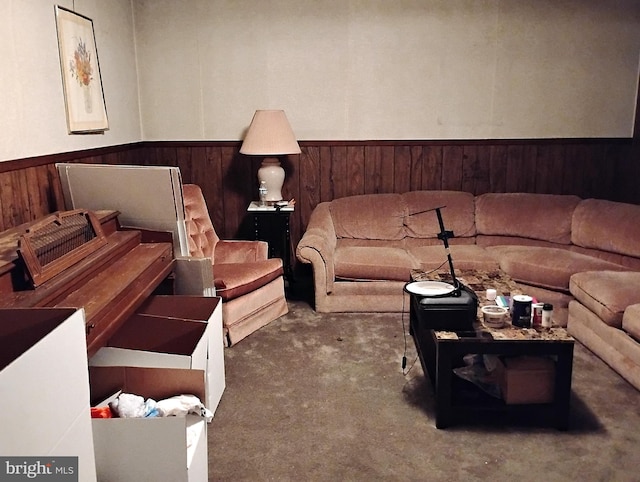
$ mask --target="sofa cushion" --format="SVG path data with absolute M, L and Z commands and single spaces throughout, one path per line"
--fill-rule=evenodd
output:
M 558 243 L 554 243 L 537 239 L 526 238 L 514 236 L 486 235 L 477 235 L 475 239 L 477 245 L 484 247 L 506 245 L 532 246 L 551 247 L 559 247 L 564 248 L 565 245 L 558 245 Z
M 623 314 L 629 305 L 640 303 L 640 291 L 637 287 L 640 283 L 640 272 L 594 271 L 577 273 L 571 277 L 570 286 L 570 292 L 578 301 L 596 315 L 605 323 L 616 328 L 622 328 Z
M 607 251 L 640 258 L 640 209 L 640 205 L 635 205 L 595 199 L 586 199 L 579 203 L 573 215 L 572 226 L 572 241 L 574 245 Z
M 636 340 L 640 342 L 640 303 L 628 306 L 623 315 L 622 323 L 622 327 L 624 331 L 625 331 Z
M 472 269 L 488 271 L 494 271 L 498 269 L 499 265 L 496 259 L 486 250 L 476 245 L 451 245 L 450 249 L 455 271 L 462 270 Z M 442 267 L 447 270 L 449 269 L 447 255 L 445 248 L 442 245 L 438 246 L 430 246 L 414 247 L 409 249 L 409 253 L 415 258 L 420 268 L 426 271 L 430 271 Z
M 330 205 L 330 210 L 337 238 L 375 239 L 394 240 L 402 239 L 405 235 L 404 224 L 404 218 L 406 214 L 406 207 L 400 194 L 370 194 L 345 197 L 333 200 Z
M 579 197 L 570 195 L 537 194 L 529 193 L 487 193 L 476 197 L 475 208 L 475 221 L 478 234 L 489 235 L 515 236 L 543 240 L 563 244 L 571 244 L 571 229 L 572 217 L 574 210 L 580 201 Z
M 610 252 L 596 249 L 580 247 L 582 246 L 571 245 L 570 250 L 575 252 L 584 254 L 595 257 L 621 265 L 631 269 L 632 270 L 640 271 L 640 258 Z
M 354 247 L 337 247 L 335 254 L 335 275 L 337 279 L 360 280 L 388 280 L 409 281 L 411 269 L 416 268 L 412 259 L 404 249 L 388 247 Z
M 560 248 L 556 248 L 529 246 L 495 246 L 486 248 L 499 262 L 501 269 L 511 276 L 515 280 L 521 282 L 555 290 L 569 290 L 569 282 L 571 275 L 582 271 L 605 270 L 625 270 L 624 267 L 602 260 Z
M 414 191 L 401 194 L 407 206 L 407 216 L 405 221 L 407 236 L 418 238 L 437 238 L 440 228 L 435 208 L 441 207 L 441 213 L 446 229 L 454 232 L 456 237 L 472 237 L 476 235 L 474 207 L 474 196 L 470 193 L 455 191 Z

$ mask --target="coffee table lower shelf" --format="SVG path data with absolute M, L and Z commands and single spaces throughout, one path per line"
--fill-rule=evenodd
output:
M 507 419 L 513 418 L 523 421 L 547 422 L 562 430 L 568 430 L 571 387 L 572 364 L 574 343 L 570 340 L 557 341 L 539 340 L 497 340 L 483 337 L 481 333 L 474 332 L 467 337 L 460 333 L 456 339 L 442 339 L 437 337 L 434 330 L 421 328 L 414 319 L 410 321 L 410 333 L 414 339 L 423 370 L 431 381 L 435 394 L 436 428 L 445 428 L 460 420 L 467 420 L 473 417 L 492 417 L 497 416 Z M 502 400 L 490 396 L 471 383 L 461 379 L 453 373 L 453 369 L 459 366 L 463 356 L 470 353 L 477 354 L 492 354 L 508 356 L 528 355 L 533 356 L 552 356 L 555 360 L 555 375 L 554 398 L 551 403 L 542 404 L 508 405 Z

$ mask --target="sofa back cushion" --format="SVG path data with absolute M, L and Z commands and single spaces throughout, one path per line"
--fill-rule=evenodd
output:
M 372 239 L 399 240 L 405 237 L 404 218 L 406 214 L 406 206 L 400 194 L 369 194 L 367 195 L 358 195 L 335 199 L 330 203 L 330 210 L 337 238 Z
M 574 245 L 611 252 L 634 257 L 640 257 L 640 212 L 640 205 L 636 205 L 596 199 L 585 199 L 579 203 L 573 215 L 572 226 L 572 241 Z
M 478 234 L 512 236 L 542 240 L 562 244 L 571 244 L 572 214 L 580 201 L 579 197 L 571 195 L 538 194 L 530 193 L 488 193 L 476 197 L 475 208 L 476 215 L 475 220 Z
M 474 205 L 474 196 L 470 193 L 455 191 L 414 191 L 401 194 L 407 206 L 407 216 L 405 221 L 407 236 L 415 238 L 437 238 L 440 229 L 435 208 L 442 207 L 441 213 L 446 230 L 453 231 L 455 237 L 472 237 L 476 235 Z

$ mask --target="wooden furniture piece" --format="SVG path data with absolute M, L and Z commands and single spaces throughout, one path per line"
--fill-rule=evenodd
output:
M 293 281 L 293 268 L 291 258 L 292 247 L 291 243 L 290 218 L 295 209 L 295 205 L 289 205 L 282 207 L 271 205 L 260 206 L 258 202 L 252 201 L 247 208 L 247 212 L 252 218 L 253 232 L 254 240 L 264 241 L 268 243 L 268 256 L 271 258 L 281 258 L 283 263 L 285 282 L 291 284 Z
M 165 236 L 163 242 L 144 242 L 148 236 L 163 239 L 162 233 L 148 233 L 137 230 L 121 230 L 118 221 L 118 213 L 113 211 L 97 211 L 95 215 L 103 235 L 105 242 L 96 249 L 70 263 L 64 263 L 65 251 L 54 263 L 64 268 L 35 283 L 18 254 L 19 244 L 29 238 L 29 233 L 37 232 L 39 227 L 50 224 L 47 219 L 24 224 L 0 234 L 0 308 L 61 307 L 84 308 L 86 327 L 88 356 L 95 354 L 115 332 L 160 285 L 172 271 L 174 261 L 171 240 Z M 64 245 L 64 239 L 55 234 L 52 243 L 59 246 Z M 76 249 L 68 251 L 73 257 Z
M 99 249 L 106 244 L 106 239 L 99 223 L 92 213 L 81 210 L 76 210 L 49 216 L 30 228 L 19 239 L 18 253 L 25 265 L 33 286 L 36 287 L 60 273 Z
M 551 337 L 518 337 L 510 339 L 495 338 L 488 332 L 454 333 L 422 329 L 419 320 L 412 320 L 412 329 L 414 338 L 422 359 L 426 357 L 434 357 L 433 370 L 428 373 L 434 389 L 436 401 L 436 428 L 446 428 L 459 419 L 471 416 L 480 417 L 501 414 L 520 417 L 522 421 L 540 420 L 549 422 L 561 430 L 567 430 L 570 407 L 571 381 L 574 341 L 566 332 L 564 328 L 554 328 Z M 458 366 L 456 362 L 467 354 L 511 356 L 542 356 L 555 358 L 555 371 L 554 394 L 552 403 L 543 403 L 510 405 L 501 400 L 482 393 L 479 389 L 454 375 L 453 369 Z
M 230 346 L 267 324 L 288 312 L 288 306 L 285 298 L 282 259 L 268 258 L 267 243 L 261 241 L 221 240 L 217 235 L 211 222 L 207 207 L 200 187 L 193 184 L 184 184 L 183 188 L 187 236 L 189 241 L 189 250 L 191 258 L 209 258 L 217 296 L 222 298 L 222 317 L 226 345 Z
M 492 328 L 484 325 L 480 311 L 481 306 L 488 304 L 485 295 L 487 288 L 495 288 L 499 295 L 509 296 L 520 292 L 516 284 L 502 271 L 491 272 L 473 271 L 466 273 L 463 269 L 458 280 L 475 290 L 479 300 L 478 317 L 473 332 L 458 332 L 434 330 L 429 327 L 428 312 L 416 309 L 420 296 L 411 293 L 410 329 L 425 375 L 429 376 L 435 395 L 436 428 L 444 428 L 465 417 L 486 417 L 497 414 L 521 416 L 521 420 L 538 420 L 549 421 L 561 430 L 567 430 L 569 417 L 574 339 L 562 328 L 555 327 L 548 331 L 539 331 L 514 327 L 509 324 L 502 328 Z M 554 397 L 551 403 L 508 405 L 502 400 L 487 395 L 475 386 L 455 375 L 453 369 L 462 366 L 462 358 L 468 354 L 511 356 L 537 356 L 552 357 L 555 361 Z M 449 281 L 448 273 L 424 273 L 417 270 L 411 273 L 414 280 L 436 280 Z

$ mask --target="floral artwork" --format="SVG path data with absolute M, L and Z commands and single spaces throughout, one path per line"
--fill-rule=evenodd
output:
M 84 41 L 79 37 L 77 46 L 74 53 L 74 57 L 70 62 L 70 70 L 74 78 L 78 81 L 81 86 L 88 86 L 92 79 L 91 54 L 87 48 Z
M 93 101 L 90 86 L 93 68 L 91 64 L 91 55 L 81 37 L 80 39 L 79 37 L 77 45 L 74 51 L 73 58 L 69 61 L 70 70 L 72 77 L 76 79 L 83 91 L 84 107 L 86 114 L 91 114 L 93 110 Z
M 108 123 L 99 66 L 92 20 L 69 10 L 56 6 L 56 23 L 58 31 L 58 43 L 68 130 L 70 134 L 79 133 L 103 132 L 108 129 Z

